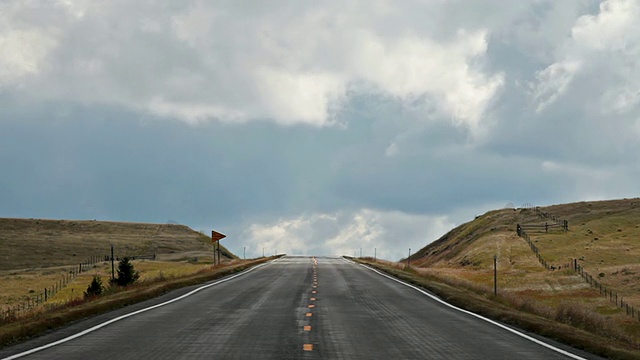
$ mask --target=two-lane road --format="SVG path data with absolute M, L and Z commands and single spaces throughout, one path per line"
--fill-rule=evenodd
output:
M 88 320 L 22 344 L 0 351 L 1 359 L 72 336 L 77 337 L 21 357 L 27 359 L 197 359 L 247 359 L 251 358 L 292 359 L 307 358 L 352 359 L 569 359 L 573 355 L 594 360 L 598 357 L 554 344 L 550 348 L 474 316 L 448 307 L 418 291 L 347 260 L 336 258 L 285 257 L 237 277 L 197 291 L 176 301 L 103 325 L 107 321 L 152 305 L 156 305 L 199 288 L 184 289 L 152 301 Z M 93 327 L 98 328 L 81 336 L 76 335 Z

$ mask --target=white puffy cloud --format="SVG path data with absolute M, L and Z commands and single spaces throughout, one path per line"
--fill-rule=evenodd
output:
M 571 29 L 569 36 L 562 41 L 562 46 L 557 48 L 554 62 L 538 72 L 534 82 L 532 96 L 539 112 L 565 96 L 569 98 L 580 96 L 584 109 L 590 109 L 593 103 L 598 103 L 600 112 L 606 114 L 612 112 L 619 114 L 626 113 L 640 105 L 640 74 L 637 70 L 640 65 L 640 3 L 634 0 L 609 0 L 601 2 L 597 14 L 587 14 L 577 18 Z M 571 85 L 577 82 L 576 88 L 570 91 Z
M 636 31 L 638 27 L 638 19 L 640 16 L 640 4 L 634 0 L 608 0 L 601 3 L 598 15 L 584 15 L 577 20 L 572 30 L 572 38 L 578 43 L 587 48 L 595 50 L 624 50 L 630 45 L 637 48 L 637 42 L 640 38 L 640 34 Z
M 26 77 L 38 74 L 43 68 L 45 59 L 50 51 L 56 44 L 56 39 L 43 31 L 37 30 L 12 30 L 4 33 L 0 33 L 0 87 L 19 83 L 20 79 Z
M 475 59 L 484 55 L 487 49 L 486 31 L 478 31 L 470 33 L 461 30 L 448 43 L 440 43 L 427 37 L 413 34 L 396 39 L 385 39 L 363 31 L 356 32 L 353 42 L 354 53 L 351 57 L 353 71 L 358 78 L 375 85 L 382 91 L 401 99 L 411 99 L 426 95 L 433 97 L 444 113 L 454 115 L 454 121 L 475 128 L 478 124 L 489 103 L 503 83 L 503 78 L 501 74 L 487 76 L 470 65 Z
M 35 4 L 28 2 L 9 2 L 0 4 L 0 91 L 4 88 L 11 86 L 22 87 L 25 79 L 37 75 L 50 66 L 50 52 L 57 46 L 60 33 L 59 29 L 39 22 L 43 18 L 30 13 L 33 11 L 38 12 L 38 10 L 49 11 L 50 5 L 45 5 L 45 9 L 38 9 Z
M 374 256 L 374 252 L 381 258 L 396 260 L 406 256 L 409 248 L 415 251 L 442 235 L 453 226 L 446 216 L 415 215 L 394 211 L 381 211 L 369 209 L 361 209 L 353 212 L 343 210 L 332 214 L 320 213 L 279 220 L 269 223 L 253 223 L 242 235 L 242 241 L 248 245 L 251 254 L 260 255 L 263 247 L 267 254 L 277 252 L 292 255 L 355 255 L 359 255 L 362 248 L 363 256 Z
M 17 23 L 27 30 L 0 33 L 0 63 L 5 70 L 0 75 L 4 84 L 24 83 L 24 92 L 45 99 L 124 106 L 193 123 L 215 119 L 228 122 L 244 122 L 250 120 L 271 120 L 283 125 L 304 124 L 320 127 L 339 123 L 335 116 L 352 89 L 378 92 L 402 101 L 411 101 L 425 97 L 434 102 L 448 120 L 453 113 L 455 124 L 475 129 L 504 82 L 502 74 L 487 72 L 482 66 L 488 44 L 488 30 L 478 25 L 468 29 L 462 23 L 453 29 L 424 28 L 422 24 L 457 12 L 461 6 L 379 2 L 327 2 L 320 5 L 291 3 L 279 6 L 241 2 L 225 3 L 193 0 L 174 5 L 159 5 L 149 0 L 132 5 L 125 1 L 100 2 L 60 1 L 48 6 L 35 5 L 1 15 L 6 28 L 14 28 Z M 401 24 L 396 20 L 406 12 L 420 12 L 424 19 Z
M 256 75 L 257 87 L 260 94 L 265 103 L 266 114 L 283 124 L 306 123 L 313 125 L 325 125 L 333 122 L 329 112 L 331 105 L 338 102 L 345 92 L 345 85 L 343 80 L 331 73 L 295 73 L 274 69 L 267 68 L 258 70 Z M 254 114 L 257 116 L 262 114 Z

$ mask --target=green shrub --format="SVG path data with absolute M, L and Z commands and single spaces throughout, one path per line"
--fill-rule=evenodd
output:
M 124 257 L 123 259 L 119 261 L 117 272 L 117 277 L 111 281 L 113 284 L 124 287 L 134 283 L 139 279 L 139 272 L 135 271 L 133 265 L 128 257 Z
M 87 288 L 87 289 L 84 293 L 85 298 L 93 297 L 102 295 L 104 289 L 101 278 L 98 275 L 94 276 L 92 281 Z

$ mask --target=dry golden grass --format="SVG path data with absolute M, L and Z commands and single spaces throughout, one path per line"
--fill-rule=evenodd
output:
M 152 282 L 158 280 L 167 280 L 174 279 L 195 274 L 211 267 L 212 263 L 208 262 L 196 262 L 192 261 L 188 262 L 182 261 L 178 262 L 170 261 L 136 260 L 132 262 L 136 271 L 140 273 L 139 282 Z M 67 287 L 63 289 L 49 300 L 49 303 L 56 304 L 62 304 L 77 299 L 81 299 L 84 293 L 94 276 L 100 276 L 103 280 L 104 285 L 108 285 L 108 280 L 111 276 L 111 264 L 106 262 L 97 265 L 77 278 Z M 225 261 L 225 265 L 231 265 L 236 263 L 240 260 Z
M 183 225 L 88 221 L 25 219 L 10 219 L 0 218 L 0 270 L 34 269 L 67 265 L 77 265 L 93 256 L 109 255 L 111 243 L 115 246 L 115 256 L 120 257 L 145 254 L 168 254 L 190 252 L 211 253 L 212 245 L 208 237 Z M 230 258 L 234 256 L 225 249 L 221 250 Z
M 438 269 L 442 274 L 488 285 L 493 283 L 493 255 L 497 256 L 499 277 L 498 286 L 505 291 L 547 293 L 561 298 L 562 294 L 590 287 L 573 272 L 560 270 L 546 271 L 539 263 L 524 240 L 515 235 L 516 224 L 543 224 L 547 221 L 537 216 L 533 210 L 520 210 L 506 209 L 488 213 L 469 223 L 463 225 L 418 252 L 420 258 L 412 259 L 412 263 L 428 269 Z M 640 265 L 637 261 L 640 256 L 640 246 L 633 240 L 640 238 L 640 199 L 621 200 L 560 205 L 541 209 L 569 221 L 569 233 L 529 234 L 547 262 L 557 265 L 570 263 L 577 258 L 580 265 L 603 285 L 617 292 L 636 308 L 640 308 Z
M 368 263 L 404 280 L 423 287 L 451 303 L 474 312 L 565 343 L 608 358 L 625 359 L 640 359 L 639 332 L 639 325 L 637 321 L 625 316 L 614 317 L 620 311 L 605 315 L 595 312 L 582 301 L 576 300 L 587 298 L 598 303 L 602 300 L 590 289 L 584 289 L 547 302 L 542 301 L 535 295 L 541 292 L 517 292 L 500 291 L 498 297 L 493 297 L 493 286 L 488 286 L 485 282 L 476 282 L 459 276 L 459 274 L 441 269 L 426 269 L 415 267 L 406 268 L 406 264 L 383 261 L 374 262 L 370 259 L 360 259 L 359 261 Z
M 542 224 L 552 221 L 541 218 L 533 209 L 505 209 L 490 212 L 458 227 L 413 255 L 411 272 L 422 277 L 487 296 L 493 295 L 493 257 L 497 257 L 499 301 L 511 307 L 589 331 L 605 338 L 621 340 L 636 349 L 640 343 L 640 321 L 627 315 L 626 311 L 617 307 L 598 291 L 594 289 L 570 268 L 548 271 L 539 262 L 525 241 L 515 234 L 516 224 Z M 540 209 L 569 222 L 569 231 L 544 234 L 528 233 L 547 262 L 557 266 L 572 263 L 574 258 L 590 274 L 606 287 L 615 291 L 636 309 L 640 309 L 640 251 L 640 199 L 619 200 L 558 205 Z M 403 264 L 385 263 L 393 268 L 402 268 Z
M 0 290 L 0 310 L 16 306 L 28 301 L 68 276 L 70 271 L 78 268 L 78 264 L 85 262 L 92 257 L 108 255 L 110 251 L 110 245 L 114 244 L 116 257 L 146 254 L 157 254 L 158 261 L 134 261 L 136 269 L 140 271 L 142 281 L 159 276 L 176 277 L 194 273 L 213 262 L 211 241 L 207 236 L 181 225 L 88 221 L 25 219 L 0 219 Z M 92 279 L 93 275 L 100 275 L 106 284 L 111 272 L 110 264 L 106 262 L 99 262 L 88 271 L 81 274 L 47 302 L 58 303 L 81 297 Z M 222 246 L 223 258 L 229 259 L 235 257 Z
M 45 288 L 49 288 L 56 283 L 63 279 L 63 277 L 68 275 L 70 267 L 52 267 L 54 268 L 27 270 L 7 271 L 0 272 L 0 287 L 2 291 L 0 294 L 0 310 L 27 301 L 34 296 L 43 292 Z M 82 283 L 82 277 L 78 277 L 73 283 Z
M 0 275 L 0 288 L 4 289 L 0 295 L 0 309 L 7 308 L 23 303 L 37 294 L 42 293 L 45 287 L 49 288 L 69 273 L 70 267 L 56 267 L 46 269 L 11 271 Z M 195 274 L 210 267 L 213 263 L 206 258 L 192 258 L 187 261 L 168 261 L 138 260 L 132 261 L 136 270 L 141 274 L 139 282 L 151 281 L 159 278 L 172 279 Z M 80 274 L 65 287 L 48 300 L 46 304 L 60 304 L 76 299 L 81 299 L 85 291 L 95 275 L 100 276 L 106 286 L 111 276 L 111 262 L 101 262 L 93 266 L 88 270 Z M 225 260 L 225 265 L 233 265 L 240 260 Z

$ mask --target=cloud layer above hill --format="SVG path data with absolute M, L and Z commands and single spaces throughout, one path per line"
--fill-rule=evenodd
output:
M 489 209 L 526 202 L 544 204 L 591 199 L 638 196 L 640 140 L 640 3 L 631 0 L 583 1 L 439 1 L 435 2 L 349 1 L 259 3 L 246 1 L 183 1 L 178 3 L 109 1 L 59 1 L 39 2 L 7 1 L 0 3 L 0 125 L 0 217 L 90 218 L 164 222 L 171 219 L 204 231 L 214 228 L 229 234 L 229 247 L 237 253 L 247 246 L 251 257 L 266 251 L 325 254 L 381 251 L 386 258 L 396 259 L 434 240 L 453 226 Z

